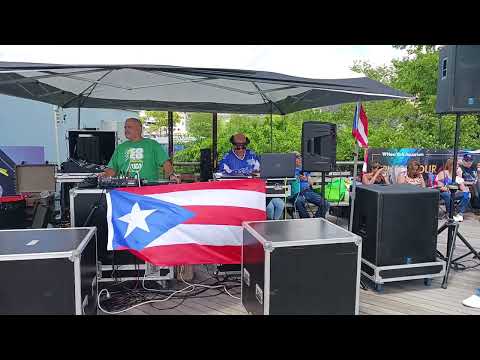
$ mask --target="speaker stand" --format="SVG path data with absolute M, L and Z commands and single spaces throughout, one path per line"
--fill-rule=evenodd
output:
M 463 236 L 458 230 L 460 224 L 453 219 L 453 213 L 455 194 L 459 187 L 455 184 L 456 178 L 457 163 L 458 153 L 458 149 L 460 133 L 460 114 L 456 113 L 456 122 L 454 148 L 452 178 L 453 185 L 448 186 L 451 194 L 450 201 L 450 208 L 448 214 L 448 218 L 445 224 L 438 229 L 437 235 L 441 234 L 446 229 L 448 229 L 447 244 L 447 249 L 446 256 L 443 256 L 437 249 L 437 254 L 442 260 L 446 261 L 446 271 L 441 287 L 446 290 L 447 287 L 451 264 L 454 264 L 455 269 L 458 269 L 457 261 L 471 254 L 474 254 L 474 258 L 478 258 L 480 261 L 480 255 Z M 465 244 L 470 251 L 467 253 L 455 259 L 452 259 L 457 235 L 464 244 Z
M 474 258 L 480 259 L 480 255 L 471 245 L 458 230 L 460 224 L 451 218 L 449 218 L 438 230 L 438 235 L 442 233 L 444 230 L 448 229 L 447 246 L 447 251 L 445 256 L 437 250 L 437 256 L 446 262 L 446 270 L 444 278 L 442 284 L 442 288 L 446 289 L 448 284 L 448 279 L 451 266 L 453 264 L 454 268 L 458 270 L 458 261 L 463 258 L 471 254 L 474 254 Z M 457 236 L 461 240 L 470 251 L 469 252 L 454 259 L 452 259 L 455 247 Z

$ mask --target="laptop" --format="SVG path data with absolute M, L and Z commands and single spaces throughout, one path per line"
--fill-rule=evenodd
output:
M 264 179 L 289 178 L 295 178 L 296 159 L 295 154 L 291 153 L 268 153 L 260 155 L 260 177 Z

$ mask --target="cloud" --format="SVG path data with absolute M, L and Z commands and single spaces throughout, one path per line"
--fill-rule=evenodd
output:
M 310 45 L 306 46 L 286 45 L 261 46 L 255 45 L 238 46 L 234 45 L 212 45 L 206 46 L 200 45 L 186 46 L 182 45 L 154 46 L 136 45 L 132 46 L 112 45 L 35 45 L 33 46 L 0 46 L 0 61 L 37 62 L 46 63 L 81 64 L 153 64 L 182 66 L 226 68 L 259 70 L 284 73 L 289 75 L 316 78 L 341 78 L 362 76 L 348 70 L 355 60 L 365 60 L 376 66 L 391 62 L 391 58 L 400 56 L 403 52 L 386 45 L 363 45 L 359 46 L 339 45 Z

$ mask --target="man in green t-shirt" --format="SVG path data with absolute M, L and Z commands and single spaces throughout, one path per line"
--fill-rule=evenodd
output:
M 119 176 L 136 177 L 139 173 L 140 178 L 153 182 L 159 180 L 159 168 L 163 166 L 165 178 L 179 182 L 179 178 L 174 172 L 173 165 L 167 154 L 160 144 L 156 141 L 151 139 L 142 138 L 142 124 L 139 119 L 133 118 L 128 118 L 125 122 L 125 135 L 128 140 L 117 147 L 114 152 L 106 170 L 98 176 Z

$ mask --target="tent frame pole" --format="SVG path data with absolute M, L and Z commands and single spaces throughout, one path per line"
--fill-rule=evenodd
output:
M 215 111 L 213 114 L 212 112 L 212 171 L 215 172 L 217 167 L 218 154 L 217 149 L 218 126 L 218 121 L 217 114 Z
M 352 185 L 351 204 L 350 215 L 349 224 L 349 228 L 348 226 L 349 231 L 352 231 L 353 225 L 353 219 L 355 203 L 356 192 L 357 172 L 359 147 L 358 142 L 355 138 L 354 166 L 352 177 Z M 360 101 L 358 101 L 356 105 L 357 109 L 356 111 L 360 111 Z
M 169 111 L 168 111 L 167 115 L 168 115 L 167 123 L 168 129 L 168 153 L 169 157 L 172 161 L 173 162 L 174 149 L 173 136 L 173 122 L 174 124 L 173 117 L 173 112 Z

